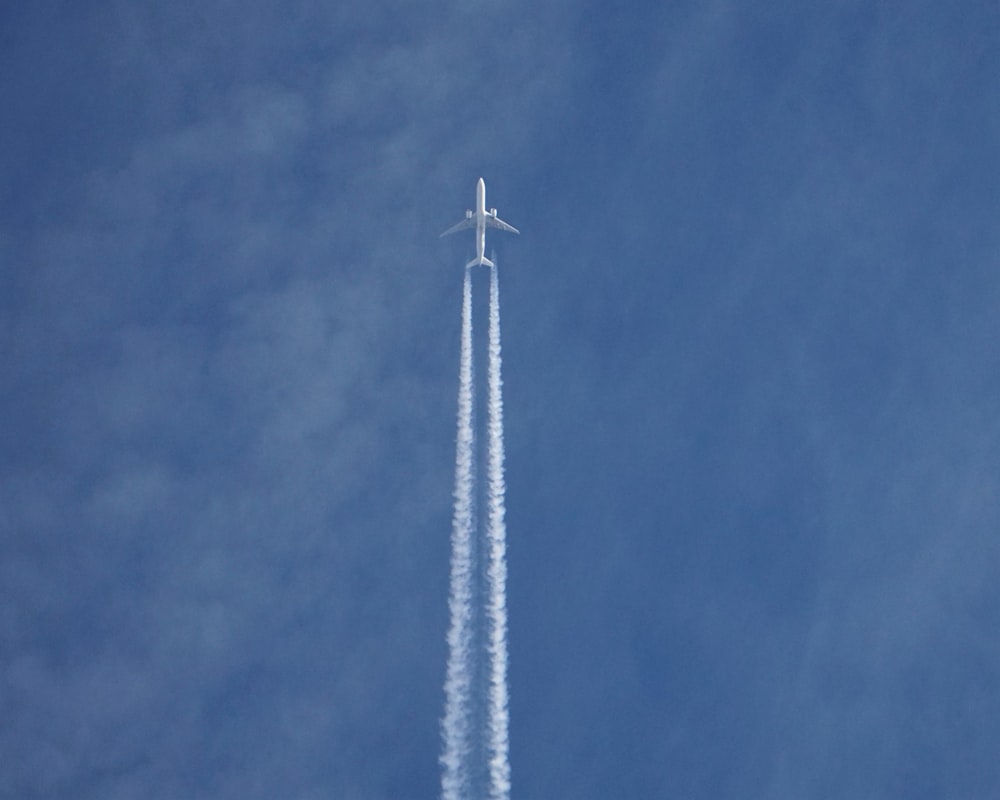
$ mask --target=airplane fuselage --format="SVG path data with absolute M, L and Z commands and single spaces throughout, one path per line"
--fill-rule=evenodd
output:
M 478 264 L 483 265 L 487 260 L 485 257 L 485 240 L 486 218 L 485 195 L 485 183 L 482 177 L 477 181 L 476 218 L 476 252 Z

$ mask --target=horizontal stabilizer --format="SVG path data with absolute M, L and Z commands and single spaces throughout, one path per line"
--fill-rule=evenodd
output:
M 473 259 L 467 263 L 466 268 L 468 269 L 475 266 L 480 265 L 486 266 L 491 268 L 495 267 L 494 262 L 484 256 L 482 258 L 478 257 Z

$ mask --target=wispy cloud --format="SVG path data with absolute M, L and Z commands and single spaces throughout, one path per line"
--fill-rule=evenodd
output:
M 435 785 L 439 672 L 444 613 L 444 572 L 450 434 L 445 423 L 452 384 L 450 339 L 412 359 L 416 330 L 433 329 L 457 281 L 432 272 L 436 226 L 453 212 L 441 187 L 467 184 L 487 147 L 498 162 L 513 159 L 533 131 L 530 115 L 559 84 L 528 81 L 564 57 L 558 46 L 537 50 L 545 19 L 505 27 L 503 46 L 478 42 L 500 19 L 454 17 L 453 8 L 364 13 L 312 3 L 260 4 L 239 13 L 209 3 L 194 14 L 108 3 L 99 44 L 106 55 L 80 83 L 114 80 L 115 127 L 105 127 L 101 106 L 71 110 L 74 124 L 91 126 L 97 146 L 72 150 L 87 161 L 44 183 L 49 195 L 24 195 L 30 225 L 0 231 L 3 258 L 4 474 L 0 481 L 5 599 L 0 630 L 0 687 L 6 700 L 0 793 L 44 797 L 93 792 L 106 796 L 308 796 L 310 792 L 398 796 Z M 336 764 L 388 736 L 414 756 L 368 770 L 364 787 Z M 33 56 L 18 50 L 21 61 L 1 79 L 7 93 L 29 93 Z M 52 47 L 74 46 L 70 23 L 47 30 Z

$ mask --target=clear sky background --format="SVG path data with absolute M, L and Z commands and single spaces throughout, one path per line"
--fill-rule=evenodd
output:
M 965 799 L 1000 796 L 1000 11 L 995 2 L 452 2 L 8 0 L 0 14 L 0 798 L 411 800 L 438 796 L 462 268 L 473 237 L 437 238 L 472 202 L 476 178 L 521 237 L 492 237 L 501 266 L 507 456 L 513 797 L 518 798 Z

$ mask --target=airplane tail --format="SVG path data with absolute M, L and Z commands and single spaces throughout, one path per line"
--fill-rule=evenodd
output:
M 477 257 L 473 259 L 467 263 L 466 268 L 468 269 L 475 266 L 481 265 L 492 268 L 495 267 L 494 262 L 484 256 L 482 257 Z

